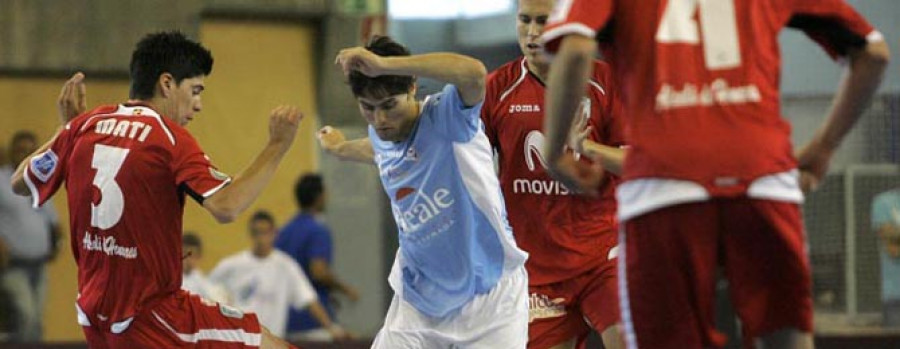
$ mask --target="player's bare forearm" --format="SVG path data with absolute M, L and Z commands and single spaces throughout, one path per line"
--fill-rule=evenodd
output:
M 352 161 L 361 163 L 374 164 L 374 151 L 368 137 L 364 138 L 346 141 L 345 141 L 333 147 L 326 148 L 326 151 L 344 161 Z
M 552 164 L 563 155 L 571 126 L 591 72 L 596 44 L 592 39 L 576 35 L 571 35 L 563 39 L 558 53 L 551 65 L 546 92 L 546 114 L 544 124 L 544 130 L 547 137 L 547 142 L 544 149 L 550 163 Z
M 331 328 L 333 325 L 332 319 L 330 318 L 325 309 L 317 299 L 309 304 L 308 309 L 311 315 L 321 324 L 323 328 Z
M 234 221 L 238 215 L 247 209 L 261 193 L 273 176 L 288 149 L 285 145 L 270 142 L 257 156 L 246 169 L 234 177 L 231 183 L 203 202 L 203 206 L 221 223 L 226 223 Z
M 588 156 L 595 159 L 599 158 L 604 169 L 617 175 L 621 175 L 624 163 L 626 152 L 624 149 L 597 143 L 586 139 L 583 143 L 583 147 L 586 154 Z
M 829 149 L 836 149 L 870 103 L 880 84 L 889 61 L 889 52 L 887 44 L 882 41 L 869 43 L 865 48 L 850 53 L 850 63 L 847 72 L 843 78 L 838 91 L 834 98 L 832 107 L 825 122 L 817 133 L 814 142 L 821 142 L 823 146 Z
M 474 58 L 454 53 L 431 53 L 419 55 L 400 57 L 384 57 L 386 75 L 409 75 L 425 77 L 455 85 L 459 90 L 461 99 L 468 106 L 474 105 L 483 100 L 485 92 L 485 78 L 487 74 L 486 68 L 482 62 Z
M 28 156 L 19 164 L 17 164 L 16 170 L 12 176 L 10 184 L 14 193 L 21 196 L 26 196 L 31 195 L 24 178 L 27 165 L 31 158 L 38 154 L 45 152 L 50 148 L 62 130 L 61 126 L 49 140 L 34 152 Z

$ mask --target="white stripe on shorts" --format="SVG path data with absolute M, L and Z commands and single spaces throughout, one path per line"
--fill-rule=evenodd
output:
M 248 346 L 260 346 L 261 342 L 261 334 L 257 333 L 248 333 L 241 329 L 228 330 L 214 329 L 201 329 L 197 332 L 192 334 L 183 334 L 176 331 L 154 311 L 151 311 L 155 318 L 165 327 L 178 337 L 182 341 L 190 343 L 197 343 L 200 341 L 215 341 L 241 343 Z

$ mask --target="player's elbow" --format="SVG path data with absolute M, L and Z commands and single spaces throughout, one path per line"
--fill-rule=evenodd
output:
M 217 195 L 211 197 L 204 201 L 203 205 L 216 220 L 219 224 L 226 224 L 235 221 L 240 212 L 237 208 L 232 205 L 229 205 L 227 201 L 221 198 L 222 197 Z
M 886 41 L 870 42 L 855 58 L 870 67 L 885 70 L 890 61 L 890 51 Z
M 464 88 L 470 91 L 479 91 L 479 94 L 483 96 L 486 84 L 487 69 L 481 61 L 473 58 L 468 58 L 468 67 L 464 75 L 463 84 Z

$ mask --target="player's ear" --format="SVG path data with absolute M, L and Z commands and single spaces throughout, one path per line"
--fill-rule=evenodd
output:
M 166 98 L 171 97 L 173 91 L 176 87 L 176 83 L 174 78 L 171 74 L 166 72 L 161 74 L 158 81 L 158 87 L 161 93 L 160 96 Z

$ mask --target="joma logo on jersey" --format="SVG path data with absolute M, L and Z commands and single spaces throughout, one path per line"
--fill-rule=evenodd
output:
M 422 191 L 407 187 L 398 190 L 395 195 L 396 204 L 393 207 L 394 214 L 401 232 L 411 232 L 417 230 L 436 217 L 442 212 L 453 205 L 455 201 L 450 195 L 449 189 L 440 188 L 429 194 Z M 400 211 L 399 207 L 402 201 L 406 201 L 411 199 L 413 203 L 409 208 L 404 211 Z
M 565 298 L 558 298 L 550 299 L 550 296 L 534 293 L 529 296 L 529 323 L 535 320 L 540 319 L 553 318 L 565 316 L 567 314 L 564 303 L 565 303 Z
M 511 104 L 508 113 L 512 114 L 515 113 L 534 113 L 541 112 L 541 107 L 537 104 Z

